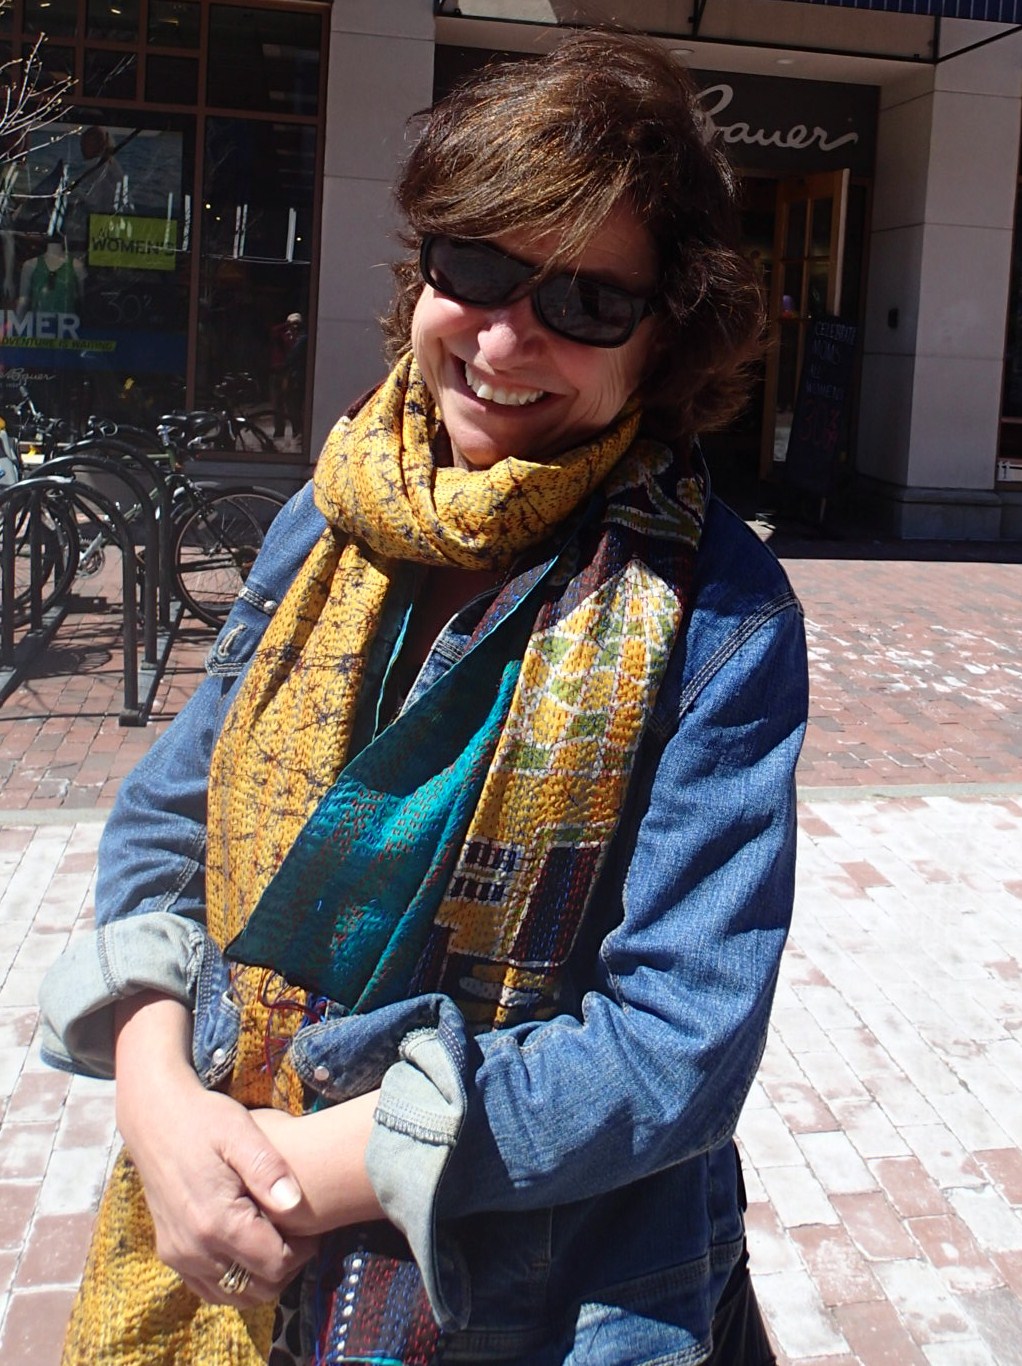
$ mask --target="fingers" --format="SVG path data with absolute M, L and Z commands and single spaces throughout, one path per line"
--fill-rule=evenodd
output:
M 270 1218 L 291 1212 L 300 1204 L 302 1197 L 301 1189 L 290 1168 L 264 1133 L 247 1114 L 243 1111 L 245 1122 L 234 1126 L 226 1138 L 223 1151 L 224 1158 L 235 1171 L 248 1192 Z
M 216 1279 L 211 1279 L 216 1269 L 211 1267 L 209 1276 L 182 1278 L 189 1290 L 207 1303 L 231 1306 L 238 1308 L 250 1308 L 262 1303 L 271 1302 L 279 1297 L 289 1281 L 276 1285 L 251 1276 L 238 1290 L 229 1291 L 224 1288 L 224 1277 L 227 1273 Z M 231 1267 L 239 1264 L 232 1262 Z
M 287 1238 L 280 1233 L 241 1187 L 199 1210 L 192 1202 L 182 1202 L 172 1219 L 155 1219 L 157 1235 L 156 1254 L 179 1274 L 190 1288 L 210 1303 L 256 1303 L 271 1299 L 288 1284 L 317 1250 L 317 1238 Z M 246 1269 L 250 1278 L 242 1294 L 232 1294 L 218 1283 L 234 1262 Z

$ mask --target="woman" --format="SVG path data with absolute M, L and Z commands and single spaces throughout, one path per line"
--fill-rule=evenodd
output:
M 588 32 L 532 66 L 495 66 L 433 110 L 397 186 L 412 249 L 387 326 L 394 366 L 387 380 L 334 428 L 308 489 L 278 517 L 193 702 L 124 785 L 101 848 L 97 933 L 53 970 L 44 993 L 50 1060 L 109 1076 L 115 1035 L 118 1119 L 129 1152 L 107 1189 L 65 1362 L 307 1362 L 758 1363 L 772 1360 L 745 1270 L 740 1173 L 731 1135 L 759 1059 L 793 895 L 794 769 L 807 709 L 800 609 L 779 567 L 742 523 L 708 495 L 693 435 L 733 414 L 761 327 L 756 284 L 735 246 L 732 179 L 719 153 L 704 143 L 689 83 L 665 52 L 644 40 Z

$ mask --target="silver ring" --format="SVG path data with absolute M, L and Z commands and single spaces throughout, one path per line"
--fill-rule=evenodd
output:
M 232 1261 L 218 1282 L 218 1286 L 228 1295 L 241 1295 L 247 1287 L 251 1278 L 251 1272 L 237 1261 Z

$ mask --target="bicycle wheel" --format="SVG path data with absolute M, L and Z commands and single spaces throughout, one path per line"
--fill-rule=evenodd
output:
M 273 438 L 255 422 L 246 416 L 238 415 L 235 419 L 237 433 L 235 443 L 237 449 L 255 452 L 268 453 L 276 450 L 276 444 Z
M 272 491 L 253 488 L 222 489 L 212 492 L 194 486 L 190 508 L 177 524 L 174 545 L 174 567 L 175 581 L 183 603 L 192 614 L 208 624 L 217 626 L 225 619 L 251 568 L 271 522 L 286 500 Z
M 38 508 L 38 554 L 37 567 L 41 589 L 41 607 L 44 612 L 66 593 L 77 572 L 79 552 L 79 539 L 74 516 L 63 501 L 52 497 L 44 497 Z M 33 563 L 32 552 L 32 521 L 29 504 L 25 503 L 16 512 L 14 522 L 15 553 L 14 558 L 14 619 L 19 622 L 25 620 L 30 613 Z

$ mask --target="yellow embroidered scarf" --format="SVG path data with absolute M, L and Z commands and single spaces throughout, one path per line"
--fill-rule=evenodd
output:
M 413 359 L 399 364 L 373 399 L 352 420 L 339 423 L 326 444 L 315 475 L 316 502 L 329 524 L 272 620 L 229 715 L 215 753 L 210 776 L 207 899 L 210 933 L 224 946 L 238 934 L 318 802 L 345 765 L 366 659 L 393 575 L 400 561 L 499 569 L 553 532 L 608 476 L 634 442 L 639 416 L 633 409 L 595 440 L 542 464 L 510 458 L 483 472 L 436 467 L 432 447 L 436 432 L 433 402 Z M 246 1102 L 301 1107 L 301 1089 L 287 1070 L 277 1075 L 275 1091 L 267 1072 L 302 1016 L 283 1003 L 305 1001 L 270 970 L 238 966 L 234 986 L 244 1010 L 232 1093 Z M 496 816 L 495 794 L 486 793 L 483 805 Z M 529 673 L 545 668 L 538 657 Z

